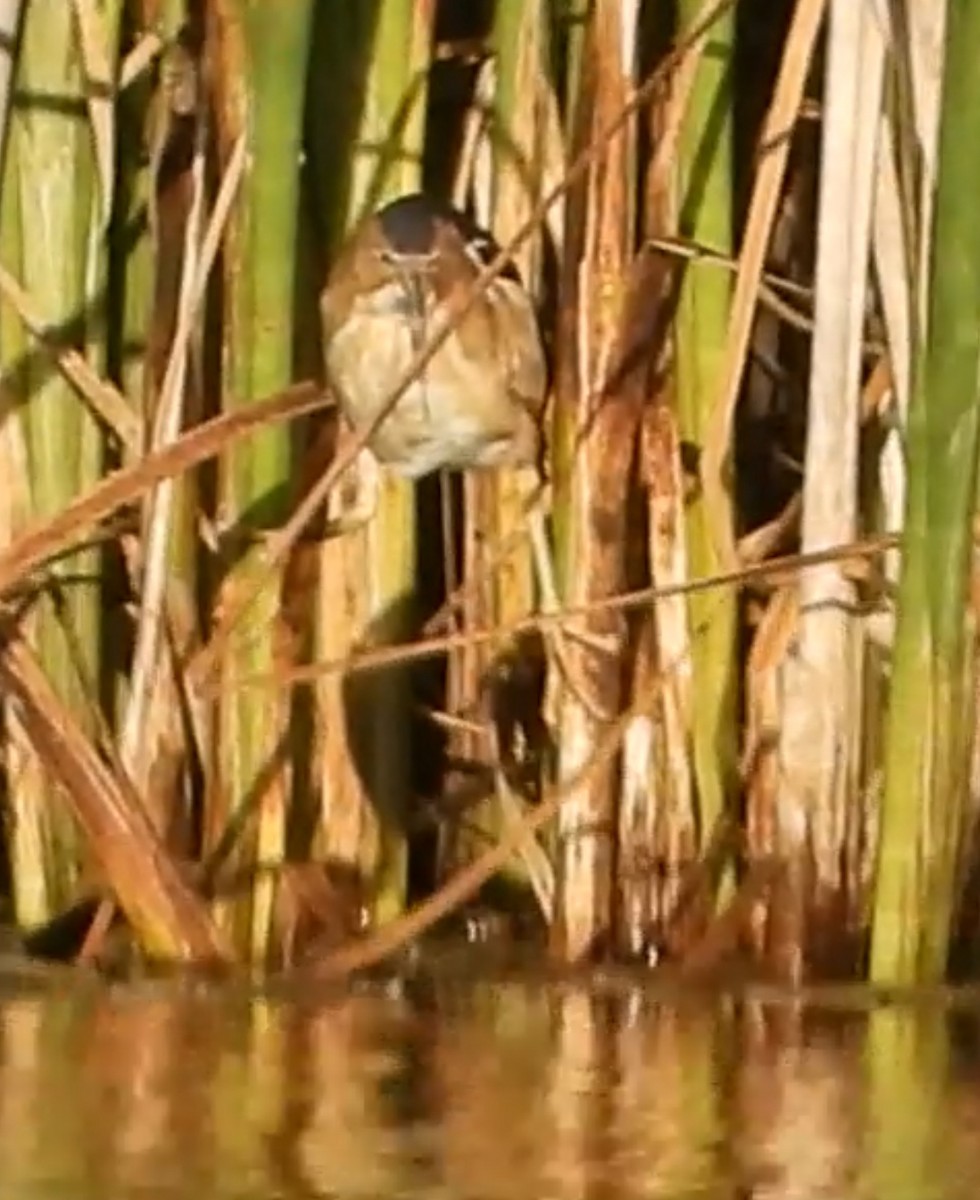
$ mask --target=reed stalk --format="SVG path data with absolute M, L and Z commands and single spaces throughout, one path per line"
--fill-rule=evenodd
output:
M 152 72 L 148 69 L 128 85 L 115 100 L 118 132 L 116 194 L 110 231 L 110 284 L 113 306 L 118 318 L 108 335 L 109 368 L 124 394 L 142 409 L 152 303 L 152 284 L 154 268 L 149 230 L 150 186 L 149 156 L 143 153 L 146 129 L 154 91 Z M 133 4 L 123 30 L 123 49 L 132 45 L 146 27 L 145 6 Z
M 730 10 L 714 23 L 697 66 L 677 146 L 676 201 L 680 236 L 730 256 L 733 244 L 732 139 L 733 100 L 732 55 L 735 16 Z M 688 613 L 691 641 L 691 688 L 698 701 L 687 712 L 694 778 L 702 837 L 709 837 L 732 798 L 735 784 L 737 723 L 736 605 L 734 596 L 701 594 L 688 599 Z M 690 264 L 682 282 L 677 305 L 674 378 L 679 439 L 703 448 L 717 400 L 731 312 L 731 280 L 711 267 Z M 723 568 L 718 546 L 734 527 L 734 480 L 728 475 L 728 498 L 723 510 L 709 515 L 704 495 L 697 491 L 689 502 L 686 522 L 687 568 L 693 578 L 708 576 Z M 699 0 L 681 0 L 678 9 L 680 35 L 692 25 L 703 6 Z M 725 530 L 712 529 L 712 521 L 725 523 Z
M 224 163 L 244 136 L 247 164 L 226 241 L 225 395 L 241 406 L 291 383 L 300 160 L 306 68 L 310 47 L 313 0 L 271 5 L 254 0 L 239 0 L 214 15 L 212 48 L 218 65 L 219 133 Z M 285 695 L 270 699 L 238 687 L 238 678 L 249 673 L 272 671 L 288 653 L 288 636 L 281 613 L 283 572 L 267 570 L 262 550 L 263 538 L 286 518 L 292 468 L 290 436 L 282 427 L 261 430 L 250 443 L 233 451 L 223 465 L 221 487 L 228 570 L 222 589 L 222 604 L 253 588 L 259 593 L 242 624 L 233 651 L 225 656 L 219 714 L 220 790 L 229 808 L 220 816 L 239 830 L 248 821 L 250 835 L 240 843 L 237 866 L 256 872 L 248 907 L 222 913 L 235 927 L 238 945 L 254 962 L 268 961 L 277 869 L 282 864 L 290 786 L 287 752 L 289 704 Z
M 25 4 L 23 0 L 3 0 L 0 4 L 0 36 L 3 40 L 3 48 L 0 52 L 0 165 L 4 160 L 6 147 L 14 80 L 15 52 L 19 39 Z
M 18 190 L 20 243 L 16 268 L 42 317 L 64 342 L 98 358 L 104 336 L 105 262 L 98 238 L 102 213 L 73 6 L 61 0 L 37 0 L 26 13 L 17 71 L 19 97 L 15 99 L 11 131 L 14 175 L 7 178 Z M 30 352 L 16 367 L 16 378 L 7 377 L 21 407 L 30 515 L 45 516 L 56 512 L 99 477 L 104 449 L 101 429 L 72 386 Z M 27 927 L 47 921 L 72 898 L 83 852 L 75 827 L 29 748 L 15 719 L 11 735 L 23 770 L 10 789 L 14 815 L 10 849 L 18 920 Z M 40 600 L 31 620 L 31 636 L 48 679 L 84 729 L 93 732 L 100 665 L 100 554 L 88 549 L 71 555 L 56 568 L 54 588 Z M 114 30 L 119 6 L 112 4 L 106 14 L 106 26 Z
M 590 14 L 591 0 L 559 0 L 554 4 L 556 41 L 563 69 L 561 75 L 563 86 L 561 98 L 566 136 L 570 140 L 574 127 L 581 86 L 581 76 L 587 44 L 587 33 Z
M 980 187 L 980 163 L 962 149 L 980 134 L 980 87 L 975 66 L 980 43 L 980 5 L 974 0 L 954 0 L 948 5 L 928 329 L 915 361 L 908 424 L 908 496 L 891 699 L 887 732 L 881 838 L 872 928 L 871 976 L 879 983 L 936 982 L 945 971 L 961 862 L 961 833 L 966 796 L 973 712 L 970 656 L 965 656 L 966 610 L 980 439 L 978 376 L 980 357 L 980 238 L 968 198 Z
M 880 132 L 874 219 L 874 258 L 881 296 L 882 314 L 888 334 L 889 365 L 898 424 L 886 437 L 879 466 L 884 529 L 899 531 L 905 510 L 905 471 L 903 433 L 909 407 L 915 338 L 923 335 L 927 316 L 928 270 L 936 180 L 939 115 L 943 68 L 943 41 L 947 0 L 924 0 L 908 8 L 904 22 L 889 22 L 887 35 L 894 44 L 891 69 L 886 77 L 886 104 Z M 900 557 L 897 551 L 886 557 L 888 580 L 897 584 Z
M 888 420 L 876 462 L 875 499 L 878 511 L 872 514 L 882 529 L 900 534 L 904 528 L 907 494 L 907 465 L 905 447 L 913 368 L 927 324 L 930 262 L 935 198 L 946 0 L 923 0 L 903 13 L 893 9 L 886 32 L 892 44 L 879 141 L 873 236 L 874 264 L 887 340 L 887 365 L 890 385 Z M 864 760 L 875 765 L 880 781 L 896 621 L 895 603 L 901 571 L 901 550 L 897 547 L 885 554 L 884 571 L 890 602 L 868 620 L 868 675 L 862 746 Z M 861 891 L 867 896 L 873 886 L 877 838 L 871 838 L 871 862 L 862 866 Z M 874 799 L 880 802 L 880 786 Z
M 550 16 L 546 3 L 536 0 L 526 5 L 497 5 L 493 29 L 494 58 L 481 78 L 489 81 L 490 87 L 478 87 L 476 102 L 487 132 L 478 151 L 473 203 L 479 221 L 493 232 L 499 244 L 506 244 L 526 221 L 542 195 L 546 169 L 559 135 L 555 119 L 556 104 L 550 77 Z M 534 581 L 529 542 L 519 541 L 501 564 L 495 562 L 501 547 L 522 524 L 527 497 L 537 479 L 534 469 L 474 474 L 464 481 L 463 578 L 468 581 L 464 621 L 476 626 L 492 623 L 507 627 L 527 615 L 534 605 Z M 546 757 L 540 744 L 492 746 L 487 738 L 464 735 L 459 749 L 470 759 L 491 765 L 496 783 L 496 805 L 468 809 L 465 820 L 474 837 L 456 836 L 449 841 L 455 859 L 464 860 L 479 849 L 485 836 L 496 837 L 502 827 L 520 815 L 523 803 L 512 788 L 501 760 L 527 767 L 534 757 L 542 766 Z M 453 658 L 451 687 L 455 707 L 478 712 L 486 678 L 493 678 L 493 660 L 515 682 L 521 670 L 522 649 L 501 643 L 463 647 Z M 528 290 L 541 302 L 544 230 L 524 242 L 514 261 Z M 538 877 L 540 895 L 550 897 L 553 886 L 550 863 L 529 844 L 534 866 L 516 862 L 503 873 L 525 883 Z
M 311 150 L 317 208 L 331 253 L 355 224 L 386 201 L 421 187 L 424 128 L 434 5 L 407 0 L 376 0 L 355 6 L 323 8 L 315 37 L 316 68 L 310 87 Z M 356 678 L 329 680 L 319 689 L 320 740 L 317 779 L 321 802 L 319 851 L 354 867 L 370 883 L 375 920 L 384 921 L 402 911 L 407 885 L 406 813 L 412 784 L 411 701 L 407 671 L 396 667 Z M 322 546 L 316 640 L 317 657 L 343 657 L 355 646 L 387 645 L 407 640 L 414 624 L 416 557 L 415 491 L 409 484 L 382 475 L 377 484 L 377 508 L 367 525 Z M 364 456 L 354 472 L 358 489 L 371 491 L 370 469 Z
M 882 32 L 868 8 L 838 0 L 830 5 L 825 79 L 816 271 L 816 294 L 803 491 L 801 549 L 805 554 L 855 540 L 859 526 L 858 440 L 861 422 L 861 375 L 876 155 L 885 53 Z M 784 776 L 778 810 L 784 853 L 811 856 L 808 951 L 812 961 L 839 945 L 842 924 L 856 925 L 860 914 L 847 911 L 847 896 L 857 899 L 855 880 L 846 877 L 848 839 L 858 818 L 864 627 L 857 617 L 855 586 L 833 562 L 804 571 L 799 580 L 798 653 L 788 657 L 783 668 L 784 706 L 780 751 Z
M 564 486 L 556 501 L 566 604 L 577 605 L 621 590 L 625 579 L 625 551 L 633 459 L 639 416 L 636 394 L 627 387 L 621 349 L 629 302 L 629 277 L 635 216 L 636 124 L 630 120 L 595 161 L 568 200 L 568 233 L 561 267 L 555 410 L 556 474 Z M 611 934 L 614 837 L 617 787 L 614 763 L 574 791 L 559 812 L 553 945 L 565 958 L 580 960 Z M 597 612 L 569 627 L 557 714 L 560 778 L 572 779 L 593 754 L 607 720 L 621 708 L 626 638 L 622 620 L 608 613 Z M 601 0 L 592 8 L 576 109 L 576 151 L 621 112 L 637 69 L 637 8 L 625 0 Z
M 680 592 L 658 599 L 649 615 L 637 614 L 633 695 L 646 694 L 659 680 L 652 714 L 639 714 L 624 740 L 619 828 L 618 910 L 622 917 L 617 941 L 631 953 L 652 952 L 651 935 L 664 933 L 677 907 L 683 873 L 697 854 L 697 815 L 690 747 L 692 633 L 685 594 Z M 641 447 L 642 477 L 646 490 L 646 548 L 641 555 L 633 547 L 631 558 L 644 566 L 659 588 L 681 585 L 690 577 L 685 533 L 686 491 L 679 425 L 671 377 L 673 297 L 680 265 L 664 257 L 650 255 L 640 278 L 647 313 L 642 323 L 647 379 Z M 647 115 L 649 143 L 656 148 L 647 164 L 641 219 L 645 238 L 672 237 L 677 227 L 674 169 L 676 149 L 701 51 L 689 53 L 662 94 L 654 98 Z M 661 22 L 647 31 L 649 36 L 667 37 Z

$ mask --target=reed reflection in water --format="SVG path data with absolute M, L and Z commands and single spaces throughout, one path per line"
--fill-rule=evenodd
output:
M 0 985 L 0 1196 L 28 1200 L 95 1197 L 248 1198 L 377 1197 L 628 1200 L 633 1197 L 867 1200 L 973 1200 L 980 1180 L 980 1011 L 951 1013 L 935 1006 L 858 1012 L 755 999 L 660 998 L 637 987 L 605 990 L 524 982 L 473 983 L 415 980 L 396 987 L 363 988 L 339 997 L 252 998 L 215 987 L 161 984 L 26 989 Z

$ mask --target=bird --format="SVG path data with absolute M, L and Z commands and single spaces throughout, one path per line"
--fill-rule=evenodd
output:
M 339 252 L 320 297 L 326 377 L 343 415 L 355 436 L 370 431 L 366 444 L 379 464 L 396 475 L 413 481 L 435 472 L 534 467 L 528 493 L 527 523 L 544 610 L 557 612 L 558 602 L 543 508 L 532 499 L 540 489 L 548 376 L 543 340 L 533 301 L 511 260 L 461 318 L 456 317 L 482 270 L 501 253 L 493 236 L 465 213 L 425 193 L 412 192 L 387 203 L 362 222 Z M 386 413 L 393 391 L 404 378 L 417 352 L 452 322 L 452 332 Z
M 548 384 L 546 357 L 534 303 L 511 260 L 464 312 L 480 273 L 501 252 L 492 235 L 462 212 L 418 191 L 391 201 L 362 223 L 338 254 L 320 298 L 327 381 L 352 432 L 364 438 L 379 466 L 412 481 L 437 471 L 459 472 L 518 467 L 541 609 L 548 614 L 560 609 L 547 531 L 543 485 L 543 430 Z M 546 920 L 550 918 L 554 889 L 553 868 L 532 836 L 522 841 L 520 850 Z M 420 350 L 449 327 L 448 335 L 420 372 L 392 403 L 393 391 L 402 384 Z M 521 824 L 521 809 L 501 769 L 497 773 L 498 793 L 506 819 Z M 562 663 L 561 630 L 555 626 L 553 648 L 557 662 Z
M 500 253 L 494 237 L 464 213 L 423 193 L 411 193 L 386 204 L 361 224 L 339 254 L 320 298 L 327 378 L 355 435 L 376 422 L 392 391 L 422 347 L 452 321 L 482 269 Z M 381 465 L 412 481 L 435 471 L 531 466 L 538 462 L 548 374 L 535 308 L 512 262 L 482 294 L 369 438 L 368 445 Z

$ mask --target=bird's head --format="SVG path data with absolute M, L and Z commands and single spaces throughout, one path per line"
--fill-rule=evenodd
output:
M 482 270 L 500 251 L 494 239 L 463 214 L 422 194 L 409 194 L 389 203 L 363 222 L 335 263 L 323 299 L 324 318 L 328 332 L 340 323 L 355 304 L 368 305 L 378 314 L 389 314 L 420 321 L 435 305 L 464 294 Z M 509 263 L 504 276 L 517 280 L 516 270 Z

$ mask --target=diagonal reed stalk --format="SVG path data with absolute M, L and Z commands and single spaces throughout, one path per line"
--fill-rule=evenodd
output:
M 124 779 L 116 777 L 52 688 L 36 657 L 22 640 L 8 630 L 0 659 L 0 680 L 7 695 L 17 703 L 18 724 L 35 753 L 43 760 L 48 778 L 70 801 L 61 810 L 66 819 L 70 814 L 87 837 L 106 882 L 129 919 L 143 949 L 152 956 L 173 961 L 222 962 L 229 958 L 228 948 L 211 921 L 206 908 L 194 894 L 183 875 L 155 835 L 138 796 Z

